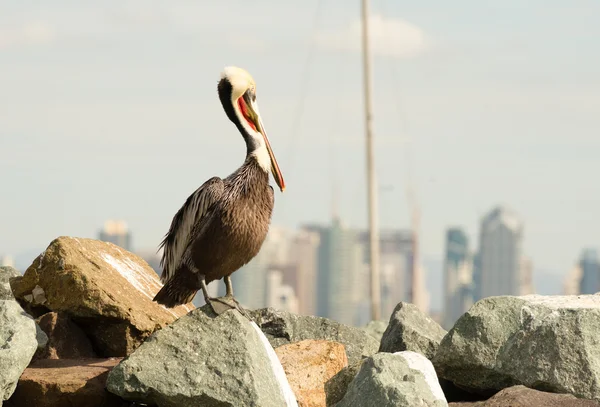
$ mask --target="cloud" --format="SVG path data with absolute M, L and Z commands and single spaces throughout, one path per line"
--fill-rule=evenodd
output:
M 0 28 L 0 49 L 22 46 L 42 45 L 53 42 L 56 36 L 54 28 L 48 24 L 43 22 L 33 21 L 21 25 L 9 28 Z
M 403 58 L 411 58 L 420 54 L 428 48 L 428 41 L 422 29 L 413 24 L 401 19 L 384 18 L 380 15 L 372 15 L 369 19 L 370 41 L 372 53 L 379 55 Z M 325 49 L 358 52 L 362 51 L 362 22 L 358 20 L 341 30 L 318 33 L 316 40 L 318 45 Z

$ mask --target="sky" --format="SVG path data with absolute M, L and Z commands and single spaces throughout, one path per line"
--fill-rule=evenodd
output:
M 0 247 L 0 254 L 31 255 L 60 235 L 95 237 L 107 218 L 123 219 L 130 225 L 136 249 L 156 249 L 173 216 L 191 192 L 212 176 L 226 177 L 243 162 L 245 149 L 241 136 L 223 112 L 215 89 L 224 66 L 237 65 L 247 69 L 257 82 L 257 96 L 263 120 L 287 184 L 285 193 L 276 192 L 273 224 L 295 227 L 306 222 L 328 223 L 334 211 L 352 228 L 367 225 L 362 65 L 360 51 L 360 2 L 343 0 L 284 2 L 271 0 L 214 2 L 202 1 L 54 1 L 51 5 L 32 1 L 0 0 Z M 421 249 L 425 260 L 440 265 L 446 227 L 465 227 L 476 251 L 479 221 L 499 203 L 513 209 L 525 223 L 523 248 L 538 275 L 562 276 L 573 266 L 584 247 L 600 247 L 600 190 L 597 186 L 600 170 L 600 27 L 595 18 L 600 12 L 600 2 L 589 0 L 420 1 L 372 0 L 371 12 L 373 63 L 374 128 L 379 195 L 379 220 L 381 228 L 406 228 L 411 224 L 407 190 L 412 189 L 420 214 Z

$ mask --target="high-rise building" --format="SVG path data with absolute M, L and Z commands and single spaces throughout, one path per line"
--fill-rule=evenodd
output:
M 397 304 L 402 301 L 412 301 L 411 293 L 413 270 L 413 236 L 411 230 L 381 230 L 379 234 L 380 240 L 380 255 L 381 313 L 382 319 L 388 319 Z M 367 301 L 367 313 L 370 308 L 369 274 L 370 270 L 369 232 L 365 231 L 360 233 L 358 238 L 363 250 L 366 277 L 364 277 L 367 282 L 363 295 L 364 300 Z M 367 317 L 370 318 L 370 312 Z
M 103 229 L 99 232 L 98 237 L 99 240 L 112 243 L 123 248 L 128 251 L 132 251 L 131 240 L 131 234 L 125 222 L 116 220 L 107 220 L 104 225 Z
M 295 274 L 289 276 L 290 284 L 294 289 L 298 299 L 298 313 L 305 315 L 315 315 L 317 304 L 317 285 L 318 255 L 321 235 L 319 231 L 311 230 L 302 227 L 292 240 L 290 250 L 290 262 L 295 268 Z
M 563 295 L 580 295 L 580 285 L 583 274 L 580 265 L 576 264 L 567 274 L 564 279 L 563 284 Z
M 321 235 L 318 258 L 317 315 L 333 319 L 344 324 L 355 325 L 359 322 L 357 305 L 364 299 L 363 292 L 369 281 L 363 281 L 364 274 L 364 265 L 362 249 L 356 238 L 356 232 L 344 226 L 338 217 L 334 217 L 330 227 L 321 229 Z
M 580 294 L 594 294 L 600 290 L 600 262 L 597 250 L 593 249 L 585 249 L 580 256 L 579 267 L 581 270 L 581 280 L 579 286 Z
M 473 274 L 472 259 L 469 253 L 468 244 L 468 239 L 466 234 L 461 228 L 449 228 L 446 234 L 446 247 L 444 271 L 444 317 L 443 324 L 445 329 L 450 329 L 456 321 L 473 303 Z
M 293 287 L 285 282 L 285 272 L 283 272 L 276 267 L 274 267 L 267 271 L 266 296 L 266 306 L 275 308 L 275 309 L 287 311 L 294 313 L 298 313 L 298 300 Z
M 11 256 L 7 255 L 3 255 L 5 256 L 0 256 L 0 266 L 5 266 L 14 267 L 15 265 L 14 260 Z
M 499 295 L 518 295 L 522 292 L 523 272 L 523 260 L 522 247 L 523 225 L 514 212 L 505 207 L 497 207 L 485 216 L 481 222 L 480 237 L 480 257 L 479 272 L 480 284 L 479 291 L 482 298 Z

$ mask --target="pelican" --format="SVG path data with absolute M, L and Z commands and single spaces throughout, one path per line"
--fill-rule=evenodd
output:
M 285 188 L 285 183 L 268 138 L 258 108 L 255 82 L 248 72 L 238 67 L 225 67 L 217 87 L 219 98 L 227 116 L 236 125 L 246 144 L 246 156 L 243 164 L 226 178 L 212 177 L 190 195 L 175 215 L 168 231 L 159 247 L 163 248 L 161 281 L 165 284 L 152 300 L 169 308 L 191 302 L 196 293 L 201 289 L 206 303 L 211 305 L 217 315 L 231 308 L 236 308 L 245 313 L 233 295 L 231 275 L 257 255 L 267 235 L 274 205 L 274 191 L 269 182 L 270 171 L 282 193 Z M 222 277 L 226 286 L 226 296 L 221 298 L 210 298 L 207 289 L 207 284 Z

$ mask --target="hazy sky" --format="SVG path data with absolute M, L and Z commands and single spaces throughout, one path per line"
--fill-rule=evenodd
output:
M 285 194 L 276 193 L 275 223 L 294 226 L 306 221 L 329 222 L 332 210 L 332 185 L 336 184 L 338 211 L 350 226 L 366 226 L 362 84 L 359 48 L 359 1 L 115 1 L 93 2 L 55 1 L 48 3 L 0 0 L 0 254 L 42 249 L 57 235 L 94 237 L 106 218 L 126 219 L 133 231 L 136 249 L 156 248 L 173 216 L 189 194 L 211 176 L 226 176 L 243 162 L 245 147 L 236 129 L 223 112 L 215 92 L 221 69 L 228 64 L 247 68 L 257 81 L 258 99 L 265 124 L 288 186 Z M 600 2 L 588 0 L 419 1 L 373 0 L 373 18 L 375 124 L 382 227 L 408 227 L 409 217 L 406 195 L 409 167 L 421 211 L 421 238 L 423 255 L 438 259 L 443 252 L 445 228 L 454 224 L 466 227 L 476 248 L 479 219 L 499 202 L 511 206 L 525 220 L 525 251 L 533 260 L 534 270 L 563 274 L 571 267 L 584 246 L 600 247 L 599 189 L 600 149 Z

